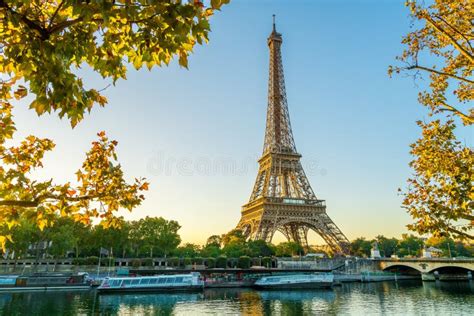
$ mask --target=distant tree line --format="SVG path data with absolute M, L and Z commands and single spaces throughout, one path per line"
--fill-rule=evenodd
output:
M 393 238 L 388 238 L 380 235 L 371 240 L 367 240 L 362 237 L 356 239 L 351 242 L 351 253 L 356 256 L 363 257 L 369 257 L 374 243 L 377 243 L 378 249 L 382 257 L 390 257 L 394 255 L 400 257 L 419 257 L 424 247 L 433 247 L 440 250 L 439 256 L 444 257 L 474 257 L 474 244 L 468 244 L 461 241 L 456 241 L 447 237 L 433 237 L 426 239 L 421 238 L 411 234 L 403 234 L 401 239 Z
M 219 257 L 234 258 L 246 257 L 253 258 L 268 258 L 273 256 L 282 257 L 300 256 L 308 252 L 324 252 L 320 249 L 310 249 L 306 251 L 301 246 L 294 242 L 284 242 L 274 245 L 261 240 L 247 241 L 240 230 L 234 230 L 222 235 L 211 235 L 204 246 L 191 243 L 181 244 L 181 239 L 178 232 L 181 227 L 178 222 L 160 217 L 148 217 L 135 221 L 126 221 L 122 219 L 119 227 L 113 227 L 105 228 L 101 225 L 86 225 L 66 217 L 56 219 L 55 225 L 40 230 L 34 221 L 22 218 L 19 225 L 14 228 L 12 241 L 7 241 L 4 256 L 17 259 L 34 258 L 80 258 L 97 257 L 101 255 L 119 258 L 142 258 L 165 257 L 176 259 L 181 258 L 193 258 L 192 264 L 201 262 L 200 258 L 214 258 L 218 261 Z M 351 253 L 356 256 L 369 258 L 372 245 L 377 242 L 381 255 L 387 257 L 394 255 L 401 257 L 408 256 L 419 256 L 424 246 L 432 246 L 442 250 L 442 256 L 450 257 L 462 256 L 469 257 L 474 257 L 474 245 L 470 245 L 447 238 L 431 238 L 427 240 L 411 235 L 404 234 L 401 239 L 378 236 L 372 240 L 358 238 L 351 242 Z M 331 252 L 325 250 L 326 255 L 332 256 Z M 181 259 L 180 264 L 187 264 Z
M 285 242 L 275 246 L 262 240 L 252 241 L 247 241 L 239 230 L 235 230 L 223 235 L 214 235 L 209 237 L 206 244 L 202 246 L 190 243 L 181 244 L 181 238 L 178 231 L 181 227 L 178 222 L 160 217 L 148 217 L 135 221 L 129 221 L 121 220 L 120 227 L 111 227 L 105 228 L 101 225 L 86 225 L 65 217 L 56 220 L 54 225 L 40 230 L 35 222 L 22 218 L 19 225 L 13 230 L 12 239 L 7 241 L 4 256 L 17 259 L 32 258 L 65 258 L 96 257 L 105 252 L 107 256 L 127 258 L 175 257 L 182 258 L 211 257 L 215 258 L 222 256 L 237 258 L 242 256 L 257 257 L 302 255 L 304 251 L 301 246 L 293 242 Z

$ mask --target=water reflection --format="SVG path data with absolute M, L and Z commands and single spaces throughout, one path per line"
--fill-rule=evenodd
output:
M 308 290 L 300 291 L 302 290 L 284 291 L 269 291 L 259 292 L 260 296 L 265 303 L 264 304 L 263 314 L 276 313 L 287 315 L 298 315 L 318 312 L 319 313 L 326 312 L 332 309 L 336 296 L 335 291 L 326 289 L 324 290 Z
M 92 305 L 94 296 L 87 292 L 31 292 L 9 293 L 0 293 L 0 315 L 77 315 L 77 311 L 92 311 Z
M 155 293 L 137 294 L 116 294 L 98 295 L 95 291 L 85 292 L 60 292 L 0 293 L 0 315 L 151 315 L 222 315 L 226 314 L 239 315 L 301 315 L 324 314 L 426 314 L 470 314 L 474 305 L 474 288 L 473 283 L 404 281 L 397 283 L 390 282 L 376 283 L 351 283 L 329 290 L 256 291 L 249 289 L 212 289 L 199 293 L 159 294 Z
M 186 302 L 192 304 L 201 299 L 202 294 L 188 293 L 170 293 L 172 294 L 155 293 L 135 294 L 127 293 L 125 294 L 118 294 L 96 295 L 96 300 L 98 305 L 98 309 L 93 306 L 92 310 L 106 315 L 115 314 L 151 315 L 159 314 L 162 315 L 166 315 L 171 314 L 178 302 Z

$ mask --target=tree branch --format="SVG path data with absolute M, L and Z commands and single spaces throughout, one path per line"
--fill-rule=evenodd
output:
M 41 40 L 47 40 L 51 34 L 57 33 L 62 31 L 68 27 L 84 21 L 83 15 L 75 19 L 69 20 L 53 25 L 54 20 L 59 12 L 65 1 L 62 1 L 56 9 L 51 18 L 47 29 L 31 20 L 26 17 L 26 16 L 15 11 L 6 4 L 5 0 L 0 0 L 0 8 L 5 8 L 10 14 L 19 16 L 21 21 L 28 27 L 33 30 L 39 33 Z M 134 24 L 141 23 L 153 18 L 160 14 L 156 13 L 148 17 L 138 20 L 130 20 L 127 22 Z M 97 22 L 101 22 L 105 21 L 101 18 L 95 18 L 90 21 Z
M 472 221 L 474 221 L 474 215 L 463 215 L 462 218 Z
M 447 229 L 449 232 L 457 234 L 460 236 L 473 240 L 474 240 L 474 236 L 459 230 L 449 226 L 448 225 Z
M 456 28 L 453 26 L 443 18 L 442 17 L 438 15 L 434 15 L 434 16 L 443 22 L 451 29 L 456 33 L 463 37 L 469 47 L 471 47 L 470 48 L 472 52 L 473 48 L 471 44 L 470 45 L 470 40 L 461 32 Z
M 84 17 L 81 16 L 76 19 L 70 20 L 65 21 L 54 26 L 49 29 L 49 33 L 51 34 L 60 32 L 68 27 L 84 21 Z M 90 20 L 90 21 L 95 22 L 103 22 L 104 20 L 100 18 L 95 18 Z
M 430 68 L 428 68 L 423 66 L 415 65 L 411 65 L 413 66 L 409 66 L 406 68 L 407 70 L 418 69 L 446 76 L 454 78 L 458 80 L 473 84 L 474 84 L 474 81 L 461 77 L 458 76 L 454 74 L 451 74 L 443 72 Z
M 51 18 L 49 22 L 48 30 L 49 29 L 50 29 L 53 23 L 56 16 L 62 7 L 64 3 L 64 0 L 61 1 L 61 2 L 56 9 Z
M 133 20 L 127 21 L 132 24 L 136 24 L 139 23 L 144 22 L 153 18 L 159 15 L 160 14 L 156 13 L 148 17 L 138 20 Z
M 48 31 L 40 25 L 29 19 L 24 15 L 17 12 L 8 6 L 4 0 L 0 0 L 0 8 L 3 8 L 8 12 L 13 15 L 14 15 L 18 16 L 23 23 L 24 24 L 29 28 L 32 30 L 36 31 L 40 36 L 42 40 L 44 40 L 48 39 L 49 35 Z
M 29 207 L 37 207 L 46 200 L 65 200 L 71 202 L 78 202 L 88 200 L 98 199 L 102 198 L 106 196 L 105 194 L 91 195 L 87 195 L 72 197 L 64 195 L 65 196 L 60 196 L 49 193 L 41 195 L 34 200 L 30 201 L 22 200 L 0 200 L 0 206 L 6 206 Z
M 83 21 L 83 17 L 78 17 L 80 18 L 65 21 L 54 26 L 49 28 L 50 35 L 51 34 L 56 33 L 61 31 L 68 27 Z
M 434 28 L 449 38 L 452 43 L 461 53 L 463 55 L 472 63 L 474 63 L 474 56 L 469 53 L 469 52 L 465 50 L 465 48 L 460 45 L 453 36 L 449 34 L 434 21 L 433 20 L 429 15 L 430 14 L 426 14 L 425 18 L 428 23 Z
M 0 200 L 0 206 L 9 206 L 28 207 L 37 207 L 39 204 L 39 202 L 35 201 L 31 201 L 13 200 Z
M 474 123 L 474 117 L 473 117 L 469 115 L 465 114 L 454 107 L 450 105 L 443 101 L 439 101 L 440 104 L 444 107 L 446 108 L 442 109 L 438 109 L 441 111 L 448 111 L 453 112 L 458 115 L 464 120 L 469 123 L 472 124 Z

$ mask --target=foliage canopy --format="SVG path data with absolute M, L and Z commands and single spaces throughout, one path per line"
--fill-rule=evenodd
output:
M 0 124 L 3 128 L 4 133 L 0 133 L 0 226 L 6 226 L 10 229 L 19 224 L 21 218 L 33 219 L 40 229 L 50 225 L 57 219 L 57 215 L 70 217 L 79 222 L 90 224 L 91 218 L 101 217 L 105 226 L 118 225 L 117 219 L 113 214 L 121 207 L 130 210 L 140 204 L 145 198 L 141 192 L 148 189 L 148 183 L 143 179 L 135 179 L 131 184 L 125 180 L 121 166 L 117 160 L 116 150 L 117 142 L 109 140 L 103 131 L 98 134 L 98 140 L 92 143 L 92 147 L 87 153 L 81 168 L 76 173 L 76 184 L 68 183 L 55 183 L 52 179 L 41 181 L 35 180 L 30 176 L 35 170 L 43 167 L 43 160 L 45 153 L 54 149 L 54 143 L 48 139 L 41 139 L 30 135 L 17 146 L 8 146 L 5 141 L 12 136 L 15 128 L 11 115 L 11 106 L 5 103 L 0 108 Z M 11 238 L 9 234 L 0 235 L 0 242 L 3 246 L 7 238 Z
M 404 37 L 402 42 L 407 47 L 397 59 L 404 65 L 389 67 L 389 74 L 404 72 L 413 73 L 416 77 L 421 73 L 428 73 L 430 90 L 418 93 L 420 103 L 427 106 L 435 113 L 447 111 L 461 118 L 466 125 L 474 124 L 474 108 L 469 107 L 469 103 L 474 100 L 474 81 L 473 77 L 474 65 L 474 30 L 473 26 L 474 16 L 474 3 L 470 0 L 435 0 L 433 4 L 426 6 L 420 1 L 407 1 L 415 25 L 422 25 Z M 428 64 L 422 60 L 428 54 L 434 58 L 433 64 Z
M 211 15 L 230 0 L 212 0 L 207 8 L 201 1 L 151 0 L 136 1 L 122 0 L 0 0 L 0 231 L 0 245 L 4 246 L 7 239 L 11 239 L 11 231 L 23 217 L 34 220 L 40 231 L 53 223 L 57 215 L 68 216 L 79 222 L 90 223 L 91 218 L 100 217 L 104 226 L 119 225 L 121 221 L 112 214 L 121 207 L 130 210 L 140 204 L 144 197 L 141 192 L 148 189 L 148 183 L 141 179 L 136 179 L 131 183 L 126 182 L 116 155 L 117 142 L 109 140 L 103 132 L 98 133 L 98 140 L 93 143 L 81 168 L 76 172 L 77 184 L 33 180 L 31 173 L 36 169 L 41 168 L 44 155 L 55 147 L 52 140 L 29 136 L 16 147 L 7 144 L 15 132 L 15 127 L 12 117 L 12 101 L 24 99 L 29 92 L 33 97 L 29 107 L 39 114 L 55 112 L 61 117 L 66 117 L 74 127 L 95 104 L 103 106 L 108 102 L 100 90 L 88 87 L 78 74 L 79 69 L 83 67 L 89 68 L 114 84 L 120 78 L 126 79 L 127 62 L 138 68 L 168 65 L 174 57 L 178 57 L 179 64 L 186 68 L 188 64 L 187 58 L 195 45 L 207 42 L 210 29 L 209 20 Z
M 417 122 L 423 128 L 422 137 L 411 146 L 411 153 L 416 157 L 410 164 L 416 175 L 408 180 L 409 185 L 403 203 L 405 207 L 416 222 L 408 226 L 412 230 L 416 231 L 421 234 L 432 233 L 436 236 L 453 236 L 474 239 L 470 233 L 474 227 L 474 190 L 473 186 L 474 178 L 474 152 L 471 148 L 465 147 L 455 138 L 454 131 L 455 126 L 451 120 L 444 125 L 438 120 L 428 123 Z
M 86 111 L 90 111 L 94 104 L 105 105 L 108 100 L 96 89 L 88 89 L 76 70 L 86 65 L 105 78 L 111 79 L 114 84 L 119 78 L 126 78 L 127 69 L 126 62 L 131 63 L 137 70 L 144 66 L 149 68 L 169 64 L 174 56 L 178 56 L 180 65 L 187 67 L 188 63 L 187 59 L 196 43 L 201 44 L 208 41 L 208 34 L 210 30 L 209 19 L 215 9 L 218 9 L 230 0 L 212 0 L 208 9 L 199 1 L 190 2 L 170 0 L 87 0 L 0 0 L 0 73 L 8 75 L 1 81 L 0 99 L 7 100 L 13 97 L 22 98 L 27 94 L 28 89 L 35 97 L 29 106 L 39 114 L 55 111 L 62 117 L 66 116 L 74 127 L 83 117 Z M 28 84 L 28 87 L 15 85 L 19 79 Z
M 456 140 L 454 119 L 459 118 L 468 129 L 474 122 L 474 109 L 471 104 L 474 99 L 474 82 L 473 78 L 474 64 L 474 3 L 470 0 L 436 0 L 427 5 L 422 1 L 411 0 L 406 3 L 409 8 L 414 22 L 415 30 L 407 34 L 402 41 L 407 47 L 398 58 L 401 65 L 389 66 L 389 74 L 402 72 L 412 74 L 416 77 L 424 73 L 429 73 L 429 89 L 419 92 L 419 102 L 430 109 L 430 115 L 448 114 L 448 118 L 437 119 L 428 123 L 417 122 L 422 129 L 422 137 L 411 146 L 411 153 L 415 158 L 410 164 L 413 170 L 413 175 L 408 181 L 408 187 L 405 191 L 403 205 L 415 220 L 408 228 L 422 234 L 444 235 L 456 238 L 466 238 L 473 239 L 472 230 L 474 226 L 474 191 L 472 185 L 474 181 L 473 162 L 473 150 Z

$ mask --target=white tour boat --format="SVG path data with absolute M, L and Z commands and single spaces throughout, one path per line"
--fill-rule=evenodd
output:
M 333 286 L 334 276 L 332 273 L 316 273 L 314 274 L 294 274 L 284 275 L 266 276 L 259 279 L 253 284 L 257 287 L 264 289 L 298 289 L 321 288 L 325 288 Z
M 99 287 L 97 288 L 99 292 L 133 292 L 154 291 L 158 292 L 161 291 L 189 291 L 202 290 L 204 286 L 204 282 L 200 277 L 199 273 L 194 272 L 189 274 L 163 275 L 134 277 L 109 277 L 104 279 Z
M 0 292 L 25 291 L 39 291 L 62 290 L 89 290 L 91 287 L 91 283 L 87 273 L 80 273 L 76 274 L 70 273 L 36 273 L 28 275 L 8 275 L 0 276 Z

